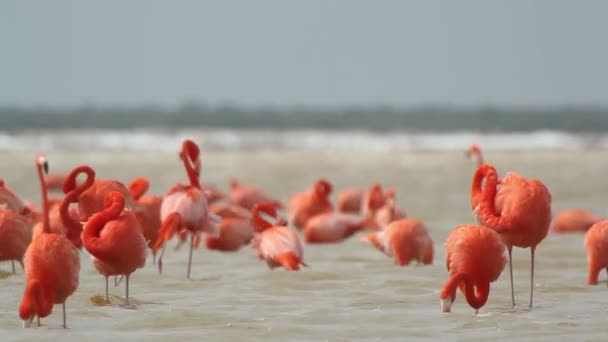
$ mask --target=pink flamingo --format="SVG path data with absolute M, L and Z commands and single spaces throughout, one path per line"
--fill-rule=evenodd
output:
M 288 212 L 289 220 L 296 228 L 300 229 L 304 228 L 307 220 L 319 214 L 327 212 L 333 212 L 333 206 L 329 198 L 332 188 L 331 184 L 326 179 L 318 179 L 311 190 L 294 194 L 291 198 L 289 202 Z

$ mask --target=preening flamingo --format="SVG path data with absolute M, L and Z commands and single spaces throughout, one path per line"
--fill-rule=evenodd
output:
M 275 202 L 279 207 L 283 206 L 280 201 L 274 199 L 263 191 L 260 187 L 241 183 L 236 177 L 232 177 L 230 181 L 230 190 L 229 199 L 231 203 L 242 207 L 251 210 L 255 204 L 263 202 Z
M 486 227 L 471 225 L 459 225 L 449 235 L 446 241 L 446 264 L 450 277 L 441 290 L 440 296 L 442 312 L 450 312 L 452 304 L 455 299 L 457 288 L 460 288 L 470 306 L 474 308 L 476 313 L 487 301 L 490 289 L 490 283 L 498 279 L 506 263 L 505 248 L 498 233 Z
M 43 318 L 50 314 L 54 304 L 62 304 L 63 312 L 63 327 L 67 328 L 65 304 L 66 299 L 74 293 L 78 286 L 80 266 L 80 259 L 77 251 L 69 240 L 63 235 L 50 232 L 49 217 L 49 206 L 44 174 L 48 171 L 48 164 L 45 156 L 40 154 L 36 158 L 36 163 L 42 194 L 43 216 L 43 232 L 34 237 L 24 256 L 25 282 L 26 286 L 19 310 L 19 315 L 24 322 L 24 327 L 29 327 L 34 317 Z
M 590 285 L 596 285 L 598 282 L 599 274 L 602 269 L 605 269 L 608 276 L 608 220 L 603 220 L 596 223 L 586 232 L 584 242 L 587 251 L 588 273 L 588 278 L 587 283 Z
M 361 238 L 360 241 L 369 243 L 385 254 L 393 257 L 395 264 L 402 266 L 406 266 L 412 261 L 417 261 L 423 264 L 432 264 L 434 252 L 433 242 L 424 223 L 422 221 L 414 219 L 402 219 L 392 222 L 381 230 Z
M 329 198 L 332 188 L 331 184 L 327 180 L 319 179 L 315 183 L 312 189 L 307 191 L 294 194 L 290 199 L 288 209 L 288 216 L 289 222 L 293 224 L 296 228 L 301 229 L 305 227 L 307 220 L 319 214 L 333 211 L 333 206 Z
M 84 247 L 91 254 L 91 258 L 95 267 L 105 278 L 105 292 L 106 300 L 109 304 L 108 283 L 108 277 L 114 275 L 124 275 L 126 280 L 126 303 L 129 304 L 129 277 L 137 268 L 141 268 L 145 265 L 146 253 L 146 243 L 139 222 L 131 210 L 125 208 L 124 194 L 116 191 L 109 191 L 104 198 L 104 209 L 90 217 L 85 226 L 82 236 Z
M 162 224 L 159 236 L 153 247 L 154 253 L 162 247 L 164 252 L 165 242 L 169 239 L 177 232 L 184 228 L 190 232 L 191 238 L 187 272 L 187 277 L 190 278 L 192 258 L 192 253 L 194 246 L 196 236 L 201 233 L 205 233 L 209 236 L 215 237 L 219 235 L 219 230 L 222 220 L 221 218 L 208 210 L 208 205 L 207 198 L 202 190 L 198 179 L 201 166 L 200 159 L 200 151 L 198 146 L 191 140 L 185 140 L 182 145 L 180 156 L 183 162 L 185 169 L 190 181 L 190 185 L 178 184 L 169 190 L 165 196 L 161 205 L 161 216 Z M 159 272 L 162 272 L 162 251 L 158 261 Z
M 498 176 L 495 168 L 489 164 L 484 164 L 478 168 L 475 174 L 472 187 L 471 196 L 481 200 L 473 211 L 482 225 L 492 228 L 500 234 L 504 241 L 509 255 L 509 265 L 511 284 L 512 304 L 515 305 L 513 284 L 512 263 L 512 250 L 513 246 L 524 248 L 530 247 L 531 255 L 530 298 L 529 307 L 532 308 L 533 304 L 534 272 L 534 258 L 536 247 L 547 235 L 551 220 L 551 194 L 544 184 L 538 180 L 525 178 L 514 172 L 508 172 L 502 180 L 500 189 L 497 190 Z M 481 191 L 481 182 L 485 178 L 485 185 Z
M 289 271 L 299 271 L 300 265 L 307 266 L 303 259 L 303 249 L 298 235 L 292 230 L 285 226 L 286 222 L 280 218 L 274 225 L 261 217 L 259 214 L 264 213 L 274 218 L 277 218 L 277 210 L 276 203 L 268 202 L 264 202 L 255 205 L 252 211 L 252 224 L 259 233 L 254 238 L 252 244 L 256 251 L 257 256 L 262 260 L 266 261 L 267 265 L 271 269 L 278 267 L 282 267 Z
M 604 219 L 603 218 L 584 209 L 567 209 L 560 212 L 553 218 L 553 222 L 551 226 L 551 230 L 556 233 L 584 233 L 594 224 Z
M 123 194 L 126 207 L 132 209 L 134 208 L 134 203 L 130 193 L 126 187 L 120 181 L 95 178 L 95 172 L 89 165 L 81 165 L 72 170 L 65 179 L 63 190 L 66 195 L 69 195 L 71 202 L 78 202 L 78 206 L 80 215 L 80 220 L 85 221 L 94 214 L 104 209 L 104 197 L 106 193 L 113 191 L 117 191 Z M 80 174 L 85 174 L 86 178 L 84 184 L 77 185 L 77 179 Z

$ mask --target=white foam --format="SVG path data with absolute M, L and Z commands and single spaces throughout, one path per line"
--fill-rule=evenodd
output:
M 198 142 L 204 150 L 292 150 L 315 151 L 360 151 L 383 152 L 406 151 L 441 151 L 462 150 L 474 143 L 482 145 L 485 150 L 567 150 L 574 151 L 592 148 L 599 149 L 608 149 L 608 134 L 581 134 L 552 131 L 541 131 L 526 133 L 482 133 L 468 132 L 436 133 L 421 133 L 399 132 L 381 133 L 362 131 L 329 131 L 307 130 L 290 131 L 268 130 L 238 130 L 222 129 L 210 130 L 187 130 L 172 131 L 152 130 L 118 131 L 107 130 L 29 131 L 17 133 L 0 133 L 0 151 L 32 150 L 61 151 L 77 150 L 94 151 L 143 151 L 172 152 L 180 145 L 184 138 L 190 138 Z

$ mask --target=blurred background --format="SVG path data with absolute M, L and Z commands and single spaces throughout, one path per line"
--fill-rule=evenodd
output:
M 59 1 L 52 2 L 4 1 L 0 11 L 0 150 L 28 149 L 58 151 L 73 149 L 102 150 L 175 151 L 183 136 L 194 136 L 205 150 L 288 149 L 321 151 L 342 150 L 379 152 L 462 149 L 475 142 L 489 149 L 576 149 L 607 148 L 608 108 L 608 45 L 606 41 L 608 4 L 602 1 L 489 1 L 312 1 L 289 3 L 282 1 Z

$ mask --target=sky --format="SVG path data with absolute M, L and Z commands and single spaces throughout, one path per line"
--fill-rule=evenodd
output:
M 608 106 L 608 1 L 562 1 L 558 0 L 516 1 L 391 1 L 323 0 L 289 1 L 284 0 L 158 1 L 148 0 L 114 1 L 59 0 L 51 1 L 5 0 L 0 3 L 0 105 L 138 105 L 143 104 L 178 105 L 186 100 L 210 104 L 342 106 L 363 105 L 419 106 L 431 104 L 465 106 L 491 105 L 544 106 L 577 105 Z

